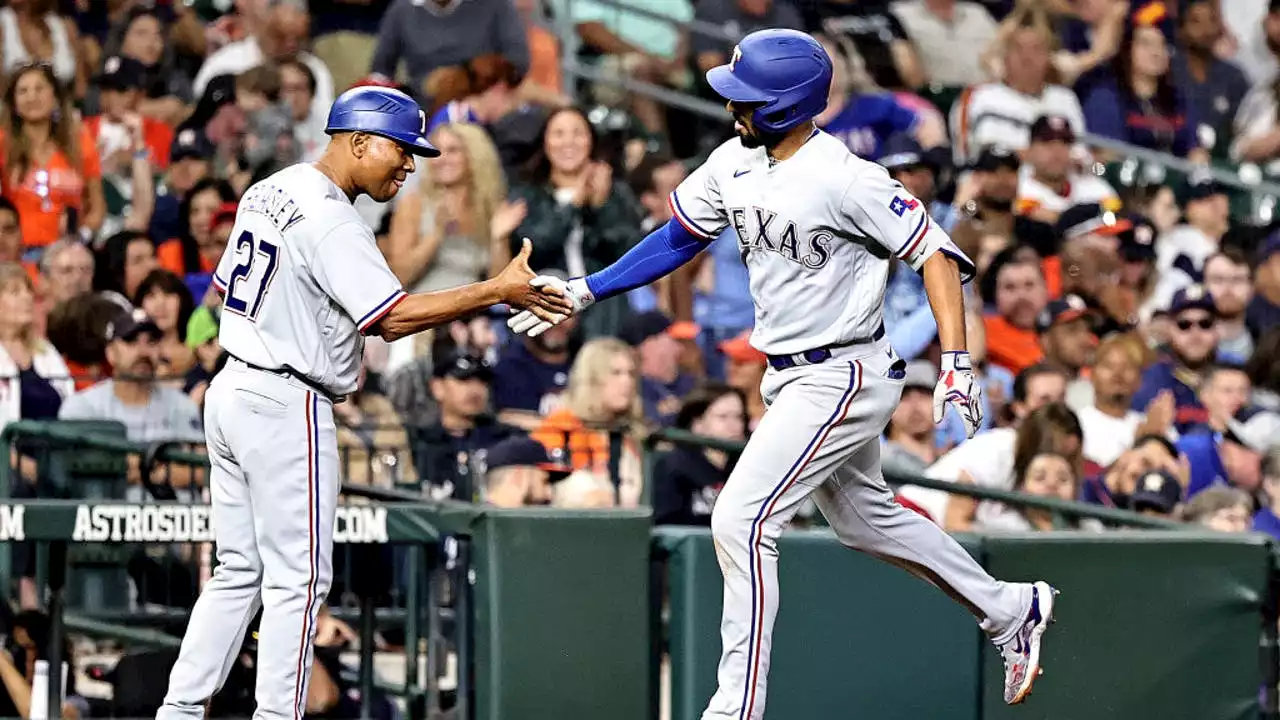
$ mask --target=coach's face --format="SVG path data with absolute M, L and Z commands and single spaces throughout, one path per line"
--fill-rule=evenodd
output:
M 404 146 L 390 139 L 366 133 L 358 132 L 351 135 L 351 149 L 358 159 L 359 176 L 357 180 L 362 191 L 378 202 L 386 202 L 394 198 L 410 173 L 414 172 L 416 166 L 413 155 L 406 150 Z

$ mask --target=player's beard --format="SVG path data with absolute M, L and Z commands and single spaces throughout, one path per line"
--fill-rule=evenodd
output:
M 745 129 L 737 131 L 743 146 L 748 149 L 764 148 L 770 150 L 777 146 L 784 136 L 780 134 L 768 133 L 762 132 L 758 130 L 748 130 Z

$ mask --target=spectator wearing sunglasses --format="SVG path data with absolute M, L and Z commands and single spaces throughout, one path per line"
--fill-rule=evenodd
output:
M 0 171 L 4 195 L 18 209 L 24 241 L 30 247 L 44 247 L 66 234 L 80 231 L 92 235 L 101 228 L 105 215 L 100 162 L 94 142 L 75 115 L 69 98 L 48 65 L 28 65 L 12 74 L 4 94 L 4 111 L 0 118 Z
M 1168 310 L 1171 320 L 1167 356 L 1150 366 L 1144 373 L 1140 388 L 1131 405 L 1134 410 L 1143 411 L 1156 396 L 1163 392 L 1171 392 L 1175 406 L 1174 427 L 1179 433 L 1185 433 L 1195 425 L 1207 422 L 1208 414 L 1201 402 L 1198 393 L 1205 371 L 1213 360 L 1215 349 L 1220 339 L 1217 324 L 1217 312 L 1213 299 L 1202 285 L 1193 285 L 1176 292 Z

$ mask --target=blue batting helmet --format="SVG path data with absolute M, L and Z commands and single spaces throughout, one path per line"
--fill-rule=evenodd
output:
M 325 131 L 329 135 L 338 132 L 364 132 L 381 136 L 397 142 L 412 154 L 427 157 L 437 157 L 441 152 L 429 143 L 425 135 L 427 120 L 426 114 L 412 98 L 400 91 L 384 87 L 364 86 L 348 90 L 338 97 L 330 108 Z
M 806 33 L 785 29 L 768 29 L 747 34 L 735 48 L 729 64 L 712 68 L 706 75 L 708 83 L 722 97 L 736 103 L 763 103 L 752 115 L 753 125 L 760 130 L 773 133 L 782 133 L 812 119 L 825 109 L 833 73 L 831 59 L 819 43 Z

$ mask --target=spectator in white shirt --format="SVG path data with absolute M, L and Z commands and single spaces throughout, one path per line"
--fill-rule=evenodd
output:
M 931 83 L 953 87 L 963 86 L 981 82 L 986 79 L 978 49 L 985 48 L 996 37 L 997 25 L 986 9 L 977 3 L 960 0 L 902 0 L 891 5 L 891 9 L 903 26 L 908 37 L 918 49 L 927 78 Z
M 313 113 L 319 116 L 327 116 L 328 110 L 334 99 L 334 89 L 332 77 L 326 65 L 316 57 L 305 50 L 309 42 L 309 18 L 304 4 L 295 0 L 269 0 L 269 6 L 255 28 L 256 34 L 244 39 L 224 46 L 206 59 L 193 83 L 194 95 L 200 97 L 212 79 L 220 75 L 238 75 L 269 60 L 280 62 L 295 59 L 305 64 L 311 71 L 315 80 L 315 89 L 312 102 Z
M 1165 309 L 1177 291 L 1195 284 L 1203 273 L 1205 261 L 1220 249 L 1222 239 L 1230 227 L 1230 208 L 1226 190 L 1211 177 L 1204 174 L 1193 174 L 1188 179 L 1179 199 L 1184 211 L 1184 222 L 1161 235 L 1156 242 L 1159 282 L 1143 312 L 1147 315 Z
M 1049 83 L 1051 35 L 1045 28 L 1029 24 L 1011 32 L 1005 48 L 1005 76 L 1003 81 L 976 85 L 965 90 L 952 108 L 950 118 L 956 165 L 969 165 L 985 147 L 996 145 L 1020 151 L 1029 145 L 1031 124 L 1039 117 L 1045 115 L 1059 115 L 1066 118 L 1077 136 L 1085 132 L 1085 122 L 1079 100 L 1070 89 Z
M 1095 360 L 1090 377 L 1094 392 L 1093 403 L 1076 411 L 1083 430 L 1083 458 L 1102 467 L 1108 467 L 1132 446 L 1146 418 L 1145 414 L 1131 408 L 1132 400 L 1140 385 L 1142 368 L 1145 364 L 1147 352 L 1141 340 L 1134 335 L 1112 335 L 1100 343 L 1095 353 Z M 1168 430 L 1168 426 L 1159 428 L 1145 428 L 1146 432 L 1156 432 L 1162 434 Z
M 1075 205 L 1097 203 L 1117 198 L 1116 192 L 1105 180 L 1095 175 L 1076 172 L 1071 150 L 1077 139 L 1068 119 L 1060 115 L 1045 115 L 1036 119 L 1029 131 L 1030 142 L 1019 183 L 1017 207 L 1018 213 L 1046 223 L 1056 223 L 1061 212 Z

